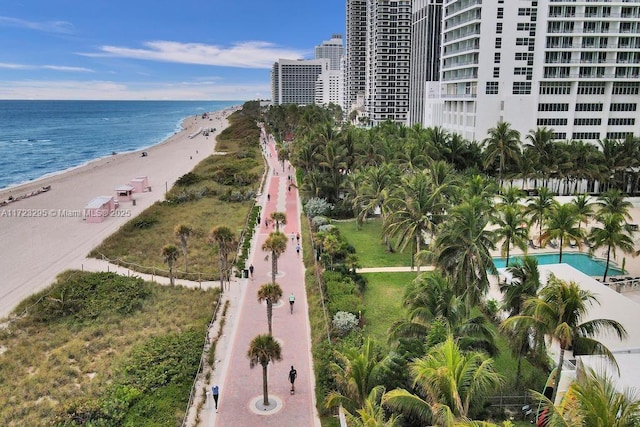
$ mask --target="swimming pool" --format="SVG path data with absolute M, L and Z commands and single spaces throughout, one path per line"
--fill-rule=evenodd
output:
M 568 264 L 582 272 L 590 276 L 603 276 L 606 264 L 603 260 L 591 258 L 588 254 L 582 253 L 567 253 L 563 252 L 562 262 Z M 557 264 L 559 259 L 559 253 L 551 254 L 529 254 L 537 259 L 539 265 Z M 616 268 L 611 261 L 607 275 L 611 276 L 622 275 L 621 269 Z M 494 265 L 498 268 L 505 268 L 505 258 L 493 258 Z M 509 257 L 509 263 L 512 264 L 515 259 L 521 257 Z

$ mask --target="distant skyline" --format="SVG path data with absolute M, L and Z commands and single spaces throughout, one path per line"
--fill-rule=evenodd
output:
M 236 1 L 114 0 L 3 0 L 0 4 L 0 99 L 32 99 L 241 100 L 270 98 L 270 69 L 277 59 L 312 59 L 314 47 L 335 33 L 344 34 L 345 18 L 345 0 L 240 0 Z

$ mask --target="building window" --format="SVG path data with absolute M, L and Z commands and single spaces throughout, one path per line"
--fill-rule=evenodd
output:
M 538 111 L 568 111 L 569 104 L 567 103 L 542 103 L 538 104 Z
M 531 82 L 514 82 L 513 85 L 513 90 L 512 92 L 514 95 L 531 94 Z
M 504 8 L 502 7 L 498 7 L 497 10 L 497 18 L 499 19 L 503 19 L 504 17 Z
M 603 111 L 603 104 L 601 103 L 577 103 L 575 107 L 575 111 Z
M 494 67 L 493 70 L 493 77 L 495 78 L 499 78 L 500 76 L 500 68 L 498 67 Z
M 498 94 L 499 83 L 497 82 L 487 82 L 486 85 L 486 94 L 489 95 Z
M 640 92 L 640 82 L 614 82 L 612 93 L 615 95 L 638 95 Z
M 606 138 L 609 139 L 623 140 L 633 136 L 633 132 L 607 132 L 606 134 Z
M 602 120 L 599 118 L 575 118 L 574 121 L 574 125 L 577 126 L 594 126 L 601 125 Z
M 569 119 L 565 118 L 538 118 L 537 121 L 537 126 L 562 126 L 567 125 Z
M 494 55 L 494 63 L 500 63 L 501 59 L 501 54 L 500 52 L 496 52 Z
M 500 48 L 502 47 L 502 39 L 500 38 L 496 38 L 495 43 L 495 48 L 499 49 Z
M 605 84 L 601 82 L 579 82 L 577 93 L 584 95 L 604 95 L 605 91 Z
M 638 104 L 632 103 L 612 103 L 610 107 L 610 111 L 636 111 L 637 105 Z
M 566 139 L 566 132 L 553 132 L 552 135 L 552 139 L 555 140 L 562 140 Z
M 600 138 L 600 133 L 596 132 L 573 132 L 572 135 L 572 139 L 581 140 L 587 139 L 588 140 L 596 140 Z
M 609 118 L 608 121 L 608 125 L 617 126 L 628 126 L 635 125 L 635 118 Z
M 500 22 L 496 24 L 496 34 L 501 34 L 503 30 L 503 23 Z

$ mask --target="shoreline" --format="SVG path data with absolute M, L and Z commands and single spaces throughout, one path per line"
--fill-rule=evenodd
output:
M 216 137 L 228 124 L 227 117 L 243 106 L 237 105 L 209 113 L 209 118 L 201 119 L 202 113 L 186 117 L 182 122 L 182 130 L 151 147 L 96 159 L 85 164 L 22 184 L 0 190 L 0 200 L 6 200 L 10 194 L 16 197 L 50 185 L 51 190 L 0 206 L 0 238 L 5 249 L 0 255 L 0 268 L 4 279 L 0 284 L 0 317 L 5 317 L 25 298 L 50 286 L 60 272 L 70 269 L 82 269 L 88 253 L 127 222 L 157 201 L 164 199 L 165 190 L 170 188 L 179 177 L 190 171 L 203 159 L 215 153 Z M 101 196 L 116 196 L 115 189 L 140 176 L 148 176 L 148 186 L 153 189 L 133 194 L 133 200 L 121 200 L 118 208 L 101 222 L 91 223 L 79 215 L 91 200 Z M 216 128 L 216 132 L 189 138 L 199 127 Z

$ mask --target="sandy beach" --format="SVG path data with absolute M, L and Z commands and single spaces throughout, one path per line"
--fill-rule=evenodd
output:
M 0 317 L 5 317 L 26 297 L 49 286 L 60 272 L 72 268 L 81 269 L 87 254 L 122 225 L 155 202 L 164 198 L 165 190 L 170 189 L 177 178 L 192 170 L 197 163 L 215 151 L 215 138 L 228 124 L 226 117 L 240 107 L 232 107 L 221 111 L 210 113 L 208 118 L 192 116 L 183 121 L 181 130 L 160 144 L 144 150 L 147 154 L 142 157 L 142 151 L 115 155 L 96 160 L 86 165 L 21 185 L 0 191 L 0 202 L 12 197 L 16 198 L 50 186 L 51 190 L 0 206 L 0 239 L 2 246 L 0 257 L 0 270 L 3 276 L 0 282 Z M 152 190 L 134 194 L 135 207 L 133 201 L 121 202 L 114 213 L 99 223 L 88 223 L 81 215 L 86 205 L 97 196 L 116 196 L 115 189 L 145 175 Z M 207 136 L 197 131 L 201 129 L 217 129 Z

